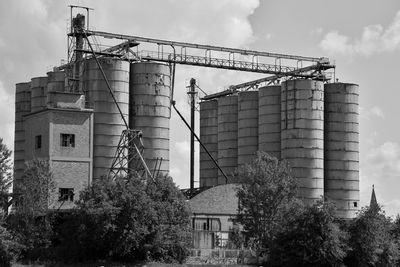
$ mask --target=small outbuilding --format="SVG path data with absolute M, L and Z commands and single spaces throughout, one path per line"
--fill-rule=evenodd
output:
M 193 241 L 193 245 L 195 249 L 204 249 L 225 248 L 229 246 L 229 235 L 236 226 L 234 220 L 238 212 L 238 199 L 236 195 L 238 184 L 225 184 L 209 188 L 201 192 L 189 200 L 189 205 L 191 209 L 192 213 Z

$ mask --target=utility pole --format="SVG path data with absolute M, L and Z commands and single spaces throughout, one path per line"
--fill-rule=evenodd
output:
M 196 92 L 195 88 L 196 86 L 196 81 L 193 77 L 190 80 L 190 86 L 188 93 L 190 97 L 191 109 L 191 124 L 190 126 L 192 130 L 191 134 L 190 143 L 190 189 L 193 190 L 194 188 L 194 140 L 194 136 L 193 132 L 195 131 L 195 102 L 196 96 L 195 98 Z

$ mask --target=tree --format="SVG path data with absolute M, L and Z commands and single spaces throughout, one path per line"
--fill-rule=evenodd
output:
M 18 259 L 22 246 L 18 241 L 15 236 L 14 236 L 10 233 L 6 227 L 6 225 L 5 214 L 4 214 L 0 212 L 0 266 L 8 267 L 11 266 L 12 261 L 16 261 Z
M 119 178 L 113 181 L 106 177 L 94 181 L 92 185 L 82 192 L 74 214 L 60 227 L 58 253 L 65 260 L 80 261 L 98 259 L 110 259 L 128 261 L 144 259 L 162 260 L 168 262 L 181 261 L 186 257 L 190 237 L 189 226 L 189 212 L 184 197 L 177 188 L 170 177 L 159 177 L 154 181 L 146 180 L 136 175 L 133 175 L 127 179 Z
M 350 251 L 346 260 L 346 264 L 350 266 L 394 266 L 399 258 L 399 248 L 393 235 L 391 219 L 385 215 L 385 214 L 379 205 L 373 208 L 367 207 L 362 208 L 356 219 L 351 224 L 349 228 L 350 236 Z
M 239 168 L 238 175 L 241 184 L 237 192 L 239 200 L 239 206 L 237 220 L 243 227 L 245 234 L 249 240 L 253 238 L 256 249 L 268 249 L 271 245 L 276 233 L 278 232 L 289 206 L 289 204 L 295 200 L 297 186 L 296 181 L 291 175 L 288 165 L 285 161 L 281 161 L 263 152 L 258 152 L 255 160 L 251 163 Z
M 21 182 L 15 193 L 17 194 L 15 211 L 8 218 L 8 223 L 9 227 L 15 236 L 17 236 L 24 248 L 22 252 L 22 259 L 35 260 L 41 258 L 47 257 L 50 250 L 53 233 L 52 228 L 53 217 L 49 209 L 54 207 L 55 199 L 55 186 L 49 164 L 47 160 L 36 159 L 26 162 L 26 167 Z
M 268 266 L 342 266 L 347 250 L 346 240 L 348 235 L 340 229 L 339 225 L 335 223 L 334 210 L 333 206 L 328 203 L 319 202 L 311 206 L 303 207 L 299 213 L 287 221 L 282 231 L 277 235 L 271 248 Z
M 12 153 L 3 142 L 3 138 L 0 138 L 0 208 L 1 208 L 7 213 L 9 205 L 9 192 L 12 181 L 12 168 L 11 157 Z

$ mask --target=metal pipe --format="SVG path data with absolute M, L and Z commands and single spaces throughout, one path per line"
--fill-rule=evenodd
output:
M 219 170 L 221 172 L 225 179 L 225 182 L 228 183 L 228 178 L 225 173 L 218 164 L 216 160 L 213 157 L 208 150 L 201 141 L 194 131 L 187 122 L 183 116 L 178 110 L 175 105 L 175 101 L 171 101 L 171 103 L 174 108 L 174 109 L 182 120 L 189 129 L 199 143 L 206 152 L 215 165 Z
M 189 91 L 191 102 L 191 129 L 195 130 L 195 89 L 196 81 L 193 77 L 190 81 L 190 91 Z M 194 189 L 194 136 L 192 131 L 190 138 L 190 189 Z

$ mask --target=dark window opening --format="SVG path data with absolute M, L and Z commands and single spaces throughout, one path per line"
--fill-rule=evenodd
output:
M 42 137 L 41 135 L 37 135 L 36 137 L 35 135 L 35 149 L 40 149 L 42 146 Z
M 353 202 L 354 207 L 357 207 L 358 205 L 358 203 L 357 202 Z
M 61 134 L 60 136 L 61 146 L 64 147 L 75 147 L 75 135 L 73 134 Z
M 72 188 L 59 188 L 59 201 L 73 201 L 74 199 L 74 189 Z

